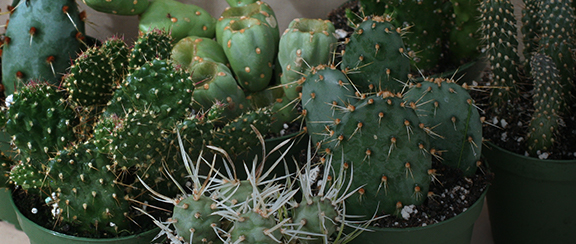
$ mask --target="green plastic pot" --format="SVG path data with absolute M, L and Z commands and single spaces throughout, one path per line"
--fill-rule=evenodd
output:
M 474 225 L 481 213 L 484 204 L 484 200 L 488 190 L 485 190 L 481 197 L 466 211 L 457 216 L 442 222 L 427 226 L 422 227 L 402 228 L 379 228 L 371 227 L 369 231 L 364 231 L 350 243 L 367 244 L 469 244 L 473 233 Z
M 150 243 L 159 232 L 158 228 L 136 235 L 116 238 L 109 238 L 99 239 L 85 238 L 67 235 L 47 229 L 38 225 L 24 216 L 18 209 L 10 196 L 9 200 L 16 214 L 22 230 L 28 237 L 30 241 L 30 244 L 65 244 L 69 243 L 80 244 L 104 244 L 108 243 L 112 244 L 141 244 Z
M 487 196 L 487 201 L 494 243 L 520 243 L 524 244 L 537 243 L 576 243 L 576 160 L 542 160 L 513 153 L 488 142 L 482 152 L 495 176 L 490 191 Z
M 0 187 L 0 220 L 5 221 L 11 224 L 13 224 L 16 229 L 20 230 L 20 226 L 13 206 L 11 203 L 12 196 L 11 195 L 11 189 L 10 189 L 6 187 Z

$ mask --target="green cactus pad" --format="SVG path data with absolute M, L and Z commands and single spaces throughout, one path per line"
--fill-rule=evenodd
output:
M 281 37 L 279 45 L 278 61 L 282 71 L 281 82 L 284 88 L 286 96 L 290 99 L 298 98 L 300 90 L 298 80 L 308 71 L 313 67 L 323 64 L 327 64 L 331 61 L 336 42 L 335 32 L 335 28 L 331 22 L 319 19 L 313 19 L 299 18 L 293 20 Z
M 173 47 L 172 43 L 173 39 L 168 33 L 162 30 L 156 29 L 151 30 L 140 34 L 134 45 L 129 57 L 129 68 L 134 69 L 141 66 L 150 61 L 154 59 L 169 59 Z
M 220 63 L 227 65 L 228 61 L 224 52 L 221 46 L 217 42 L 212 39 L 192 36 L 189 36 L 178 41 L 173 47 L 171 57 L 175 65 L 179 65 L 186 69 L 190 69 L 196 64 L 201 61 L 205 59 L 209 59 L 215 62 Z
M 377 89 L 386 90 L 393 92 L 400 92 L 408 80 L 411 65 L 406 48 L 402 40 L 402 30 L 391 23 L 391 18 L 376 16 L 371 19 L 365 18 L 364 22 L 358 25 L 346 45 L 345 51 L 342 57 L 341 69 L 348 75 L 354 84 L 363 92 L 367 92 L 371 86 Z
M 54 0 L 50 1 L 37 0 L 15 1 L 15 7 L 11 13 L 9 25 L 7 26 L 6 35 L 2 51 L 2 80 L 5 87 L 5 92 L 8 96 L 31 80 L 44 80 L 59 86 L 62 76 L 70 65 L 70 60 L 74 59 L 83 46 L 82 42 L 84 38 L 84 14 L 80 13 L 74 0 Z
M 308 133 L 312 141 L 315 145 L 322 144 L 324 141 L 331 140 L 331 134 L 326 128 L 342 117 L 341 111 L 346 109 L 349 106 L 357 103 L 358 99 L 355 94 L 356 90 L 349 82 L 347 76 L 341 71 L 334 66 L 320 65 L 313 68 L 311 74 L 305 77 L 305 81 L 302 86 L 302 106 L 304 111 Z
M 206 59 L 200 61 L 190 69 L 191 77 L 195 86 L 195 90 L 193 94 L 194 102 L 194 109 L 198 111 L 206 111 L 210 109 L 214 103 L 226 104 L 220 120 L 227 121 L 235 118 L 247 110 L 249 105 L 244 92 L 238 85 L 230 69 L 223 64 Z
M 329 237 L 336 232 L 336 229 L 339 215 L 334 206 L 329 199 L 323 199 L 317 196 L 312 198 L 312 202 L 308 203 L 304 198 L 297 207 L 293 209 L 293 223 L 301 223 L 303 228 L 299 229 L 304 232 L 323 234 Z M 313 240 L 306 240 L 305 243 L 312 244 L 321 244 L 325 242 L 320 236 Z
M 278 25 L 275 13 L 272 9 L 267 3 L 261 1 L 245 0 L 245 4 L 241 4 L 238 6 L 234 6 L 230 3 L 231 7 L 225 9 L 221 16 L 218 20 L 216 26 L 216 38 L 218 42 L 222 45 L 221 38 L 222 40 L 222 33 L 225 27 L 233 20 L 237 20 L 241 18 L 255 18 L 270 26 L 272 29 L 272 35 L 274 38 L 274 42 L 270 44 L 275 45 L 275 53 L 280 38 Z
M 138 15 L 142 13 L 146 10 L 149 5 L 149 0 L 82 0 L 86 5 L 95 10 L 100 12 L 121 15 Z
M 269 25 L 255 18 L 243 18 L 231 21 L 224 28 L 220 41 L 226 55 L 230 63 L 231 69 L 235 74 L 238 84 L 244 89 L 251 92 L 260 91 L 267 87 L 273 75 L 273 65 L 276 54 L 276 47 L 274 40 L 272 29 Z
M 230 231 L 230 235 L 232 242 L 256 243 L 263 244 L 274 244 L 278 243 L 276 240 L 281 240 L 281 235 L 280 230 L 277 229 L 268 234 L 274 236 L 275 240 L 269 236 L 264 233 L 276 225 L 276 220 L 271 216 L 267 216 L 265 217 L 253 211 L 248 212 L 240 215 L 239 217 L 240 221 L 235 221 L 232 230 Z
M 129 216 L 130 205 L 125 196 L 124 188 L 117 184 L 118 179 L 116 173 L 110 170 L 111 161 L 106 154 L 98 153 L 94 145 L 88 142 L 62 151 L 49 163 L 52 186 L 59 209 L 59 221 L 63 224 L 69 224 L 82 236 L 87 236 L 93 234 L 98 234 L 103 236 L 114 237 L 118 236 L 122 231 L 126 231 L 131 223 Z
M 430 182 L 430 177 L 428 173 L 432 163 L 429 151 L 429 140 L 427 132 L 423 129 L 420 121 L 415 111 L 411 108 L 406 106 L 402 98 L 389 92 L 381 92 L 347 108 L 339 123 L 331 126 L 331 136 L 323 146 L 330 150 L 325 150 L 334 156 L 333 164 L 336 169 L 343 167 L 348 173 L 353 172 L 351 189 L 361 188 L 346 201 L 347 214 L 367 216 L 384 213 L 397 215 L 404 205 L 421 204 L 425 201 Z
M 207 11 L 198 6 L 191 4 L 186 4 L 173 0 L 162 0 L 160 1 L 152 1 L 146 10 L 140 15 L 139 24 L 139 29 L 143 32 L 148 32 L 154 29 L 159 29 L 170 33 L 174 40 L 177 41 L 188 36 L 195 36 L 211 38 L 215 37 L 215 29 L 216 19 L 210 15 Z
M 65 102 L 62 92 L 48 84 L 32 82 L 22 88 L 21 91 L 15 93 L 7 115 L 6 132 L 12 136 L 13 142 L 23 158 L 27 161 L 31 160 L 36 163 L 43 163 L 49 158 L 55 155 L 57 151 L 77 140 L 73 128 L 78 124 L 75 109 Z
M 474 102 L 466 90 L 459 85 L 454 80 L 438 78 L 439 79 L 428 79 L 424 82 L 413 85 L 405 95 L 404 98 L 408 106 L 415 107 L 421 121 L 424 125 L 432 130 L 430 139 L 431 151 L 434 155 L 441 159 L 441 163 L 460 170 L 467 176 L 473 175 L 476 171 L 477 167 L 477 163 L 480 159 L 482 146 L 482 124 L 479 113 L 474 104 Z

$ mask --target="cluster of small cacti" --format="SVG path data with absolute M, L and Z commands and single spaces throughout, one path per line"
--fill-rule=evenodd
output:
M 235 156 L 245 153 L 260 142 L 249 126 L 252 125 L 264 134 L 268 134 L 273 114 L 268 107 L 252 110 L 247 107 L 232 117 L 229 112 L 229 101 L 225 100 L 198 111 L 194 110 L 195 85 L 204 86 L 204 77 L 197 77 L 173 64 L 170 56 L 172 52 L 172 39 L 166 32 L 155 30 L 142 34 L 131 50 L 121 39 L 114 37 L 84 51 L 74 61 L 61 88 L 41 81 L 31 81 L 13 94 L 8 101 L 9 107 L 2 117 L 6 122 L 5 131 L 12 136 L 12 144 L 19 154 L 19 162 L 10 173 L 10 179 L 15 185 L 35 194 L 49 193 L 57 222 L 71 225 L 78 234 L 99 234 L 103 236 L 115 236 L 130 229 L 130 207 L 136 203 L 143 203 L 150 200 L 141 182 L 168 195 L 178 191 L 177 185 L 167 178 L 166 173 L 181 176 L 185 173 L 185 166 L 175 163 L 179 154 L 175 154 L 175 131 L 182 130 L 186 139 L 186 145 L 191 155 L 198 155 L 203 145 L 213 145 L 223 148 Z M 214 90 L 214 96 L 222 96 L 226 90 Z
M 569 105 L 574 88 L 575 66 L 574 52 L 576 35 L 574 31 L 575 17 L 572 1 L 535 0 L 525 1 L 522 20 L 523 24 L 522 31 L 525 48 L 523 53 L 527 62 L 521 63 L 519 58 L 518 39 L 513 4 L 507 0 L 484 0 L 481 5 L 482 13 L 482 31 L 494 79 L 492 85 L 490 111 L 497 120 L 511 120 L 507 115 L 517 116 L 518 103 L 523 99 L 521 89 L 523 84 L 533 84 L 531 95 L 534 111 L 526 133 L 525 147 L 529 155 L 536 156 L 550 152 L 558 142 L 557 138 L 562 125 L 560 119 L 569 113 Z M 526 76 L 521 75 L 525 72 Z
M 409 29 L 404 36 L 406 48 L 406 53 L 412 55 L 413 70 L 417 68 L 424 71 L 432 70 L 447 62 L 452 63 L 457 66 L 462 64 L 462 60 L 468 60 L 479 57 L 480 53 L 479 46 L 480 38 L 478 34 L 479 23 L 477 19 L 480 14 L 478 7 L 481 0 L 464 0 L 436 1 L 408 0 L 401 1 L 391 0 L 360 0 L 361 11 L 360 15 L 369 15 L 391 16 L 396 27 Z M 349 18 L 354 22 L 362 19 L 349 13 Z
M 302 83 L 301 102 L 306 115 L 307 131 L 320 152 L 335 158 L 334 165 L 346 169 L 354 167 L 351 188 L 360 187 L 347 201 L 347 209 L 350 214 L 369 216 L 378 208 L 379 213 L 399 214 L 403 206 L 423 203 L 428 193 L 429 184 L 435 176 L 435 171 L 432 167 L 432 158 L 436 158 L 447 166 L 460 169 L 465 176 L 473 175 L 476 171 L 481 152 L 482 130 L 480 117 L 468 92 L 453 80 L 441 78 L 433 79 L 427 78 L 420 83 L 413 83 L 409 78 L 410 60 L 406 54 L 402 38 L 402 30 L 391 23 L 391 18 L 377 16 L 360 23 L 346 45 L 341 66 L 321 65 L 314 67 Z M 389 56 L 397 59 L 388 60 Z
M 354 218 L 348 215 L 343 202 L 358 189 L 350 189 L 345 177 L 348 169 L 342 169 L 333 176 L 332 157 L 328 158 L 322 163 L 323 167 L 313 166 L 312 145 L 308 146 L 307 159 L 296 173 L 270 179 L 273 171 L 284 159 L 286 152 L 276 152 L 276 148 L 269 152 L 263 152 L 262 158 L 256 157 L 250 166 L 244 164 L 242 168 L 226 167 L 226 173 L 220 173 L 213 169 L 207 174 L 202 174 L 200 168 L 204 165 L 214 165 L 219 159 L 215 158 L 211 160 L 202 155 L 193 159 L 186 155 L 182 140 L 179 139 L 183 159 L 188 171 L 188 185 L 192 193 L 182 190 L 179 197 L 173 198 L 160 194 L 150 189 L 161 201 L 172 203 L 174 207 L 171 218 L 164 221 L 154 220 L 170 243 L 348 243 L 375 218 L 365 221 L 353 222 Z M 262 167 L 272 153 L 283 154 L 268 168 Z M 208 148 L 218 151 L 227 164 L 238 165 L 230 160 L 225 150 L 215 147 Z M 236 170 L 246 170 L 247 179 L 241 180 L 236 177 Z M 289 139 L 280 144 L 293 143 Z M 345 226 L 352 229 L 344 231 Z M 358 225 L 352 228 L 351 223 Z

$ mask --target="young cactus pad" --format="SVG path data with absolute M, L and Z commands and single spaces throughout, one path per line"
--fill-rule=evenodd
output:
M 2 53 L 2 81 L 5 87 L 6 96 L 11 94 L 30 80 L 45 80 L 53 84 L 59 85 L 62 76 L 70 65 L 70 60 L 74 58 L 83 46 L 82 41 L 84 37 L 84 14 L 80 13 L 74 0 L 28 0 L 24 1 L 15 1 L 6 32 Z
M 399 210 L 405 205 L 420 204 L 425 201 L 430 182 L 430 177 L 428 173 L 432 163 L 429 151 L 429 136 L 422 126 L 416 112 L 411 108 L 406 106 L 402 98 L 389 92 L 380 92 L 346 108 L 339 123 L 332 125 L 330 133 L 331 136 L 323 146 L 333 155 L 334 159 L 333 163 L 336 169 L 342 167 L 352 173 L 353 178 L 351 188 L 361 188 L 346 201 L 346 207 L 349 214 L 371 216 L 376 213 L 399 214 Z
M 210 15 L 207 11 L 193 4 L 186 4 L 173 0 L 159 0 L 157 1 L 152 1 L 148 7 L 140 16 L 139 29 L 143 32 L 148 32 L 154 29 L 160 29 L 170 33 L 174 40 L 177 41 L 188 36 L 195 36 L 211 38 L 215 37 L 215 29 L 216 19 Z
M 360 23 L 356 28 L 346 45 L 345 51 L 342 57 L 341 69 L 346 72 L 354 84 L 360 91 L 367 92 L 371 87 L 376 89 L 387 90 L 393 92 L 400 92 L 407 81 L 411 65 L 410 60 L 402 39 L 402 29 L 393 25 L 389 17 L 374 16 L 372 19 L 365 18 L 364 22 Z
M 300 91 L 298 82 L 304 73 L 317 65 L 328 64 L 332 57 L 332 48 L 337 40 L 335 36 L 335 28 L 331 22 L 325 20 L 315 19 L 298 18 L 293 20 L 281 37 L 279 45 L 278 61 L 282 70 L 281 82 L 284 88 L 286 96 L 290 99 L 297 98 Z
M 149 0 L 82 0 L 86 5 L 95 10 L 101 12 L 120 15 L 138 15 L 142 13 L 146 10 L 149 5 Z
M 200 37 L 190 36 L 179 40 L 174 46 L 172 50 L 171 57 L 175 65 L 179 65 L 186 69 L 191 69 L 196 64 L 206 59 L 212 60 L 212 61 L 226 65 L 228 65 L 228 61 L 222 47 L 217 42 L 212 39 Z
M 434 128 L 429 130 L 430 136 L 431 154 L 442 160 L 442 163 L 451 167 L 459 169 L 467 176 L 473 175 L 476 171 L 477 167 L 477 163 L 480 159 L 482 144 L 482 124 L 479 113 L 475 106 L 473 101 L 468 92 L 454 81 L 449 79 L 438 78 L 436 79 L 427 79 L 421 83 L 413 84 L 404 97 L 407 106 L 413 107 L 419 116 L 421 122 L 428 128 Z

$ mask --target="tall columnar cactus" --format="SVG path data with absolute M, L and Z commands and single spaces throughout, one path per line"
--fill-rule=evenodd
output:
M 364 22 L 358 25 L 350 39 L 346 44 L 346 48 L 343 54 L 341 67 L 348 75 L 354 84 L 362 91 L 367 91 L 372 88 L 374 92 L 377 89 L 387 90 L 393 92 L 401 92 L 407 80 L 410 70 L 410 59 L 402 39 L 403 30 L 399 27 L 393 25 L 389 17 L 374 16 L 372 19 L 365 18 Z
M 438 78 L 436 79 L 428 79 L 421 83 L 415 84 L 408 90 L 404 96 L 407 106 L 413 106 L 419 117 L 421 122 L 428 127 L 434 129 L 431 133 L 430 142 L 431 151 L 432 155 L 439 158 L 443 164 L 447 165 L 453 168 L 459 169 L 467 176 L 473 175 L 476 171 L 477 167 L 477 162 L 480 161 L 482 137 L 482 125 L 479 113 L 476 108 L 473 100 L 466 90 L 459 85 L 454 80 Z
M 195 36 L 213 38 L 215 34 L 215 29 L 216 19 L 210 15 L 207 11 L 193 4 L 186 4 L 173 0 L 162 0 L 160 1 L 152 1 L 145 11 L 140 15 L 139 24 L 140 31 L 145 32 L 149 32 L 154 29 L 158 29 L 163 30 L 170 34 L 173 38 L 175 42 L 187 36 Z
M 560 82 L 563 87 L 563 92 L 567 97 L 573 94 L 573 89 L 575 88 L 574 81 L 576 63 L 573 54 L 576 49 L 576 33 L 575 29 L 576 21 L 576 17 L 570 1 L 545 0 L 540 3 L 540 9 L 538 15 L 538 22 L 540 38 L 539 43 L 540 52 L 550 57 L 554 62 L 560 73 Z
M 538 41 L 539 37 L 538 30 L 538 24 L 539 0 L 524 0 L 525 5 L 522 9 L 522 29 L 521 29 L 523 36 L 524 50 L 523 54 L 528 61 L 530 60 L 532 55 L 538 48 Z
M 486 0 L 481 3 L 481 21 L 482 25 L 481 29 L 486 43 L 487 57 L 491 65 L 492 72 L 494 75 L 492 84 L 495 88 L 491 90 L 490 100 L 491 106 L 500 111 L 506 110 L 510 100 L 514 100 L 519 98 L 519 91 L 518 84 L 521 80 L 519 71 L 520 59 L 518 52 L 518 47 L 516 21 L 514 14 L 514 7 L 509 0 Z
M 282 36 L 279 43 L 278 62 L 282 70 L 281 82 L 283 85 L 286 96 L 290 99 L 294 99 L 298 97 L 300 86 L 299 81 L 302 77 L 304 73 L 308 72 L 313 67 L 323 64 L 327 64 L 331 61 L 336 42 L 335 29 L 332 23 L 324 20 L 316 19 L 297 18 L 292 21 Z
M 76 110 L 66 102 L 62 92 L 48 84 L 42 83 L 31 82 L 15 93 L 7 114 L 6 132 L 12 136 L 13 143 L 19 151 L 20 155 L 24 161 L 32 161 L 39 165 L 55 155 L 57 151 L 76 141 L 76 136 L 73 129 L 77 124 Z
M 95 10 L 101 12 L 114 14 L 121 15 L 138 15 L 142 13 L 146 10 L 149 5 L 149 0 L 82 0 L 86 5 Z
M 563 93 L 563 87 L 560 82 L 560 72 L 551 58 L 539 53 L 532 55 L 531 66 L 531 71 L 534 82 L 533 98 L 534 112 L 528 128 L 528 132 L 526 140 L 528 151 L 532 156 L 536 156 L 540 153 L 548 151 L 557 144 L 558 131 L 562 113 L 567 105 L 567 101 L 566 97 Z
M 237 78 L 238 84 L 244 89 L 248 91 L 258 91 L 262 90 L 268 86 L 273 75 L 273 65 L 276 54 L 275 50 L 277 46 L 272 28 L 270 25 L 256 18 L 243 18 L 230 21 L 223 30 L 219 40 L 230 63 L 231 68 Z
M 176 65 L 180 65 L 185 69 L 191 69 L 196 64 L 206 59 L 226 65 L 229 65 L 225 54 L 221 46 L 213 39 L 191 36 L 179 40 L 174 46 L 171 53 L 171 58 Z
M 59 85 L 62 76 L 70 65 L 70 60 L 74 58 L 83 46 L 82 42 L 85 38 L 84 25 L 85 14 L 80 13 L 74 0 L 55 0 L 51 1 L 41 0 L 28 0 L 24 1 L 16 0 L 11 7 L 10 23 L 7 27 L 3 50 L 2 79 L 8 96 L 31 80 L 45 80 L 53 84 Z

